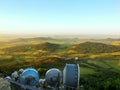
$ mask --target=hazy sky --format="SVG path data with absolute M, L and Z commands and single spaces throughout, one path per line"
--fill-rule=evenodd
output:
M 0 0 L 0 33 L 10 33 L 15 34 L 13 33 L 22 34 L 22 33 L 29 34 L 120 34 L 120 0 Z

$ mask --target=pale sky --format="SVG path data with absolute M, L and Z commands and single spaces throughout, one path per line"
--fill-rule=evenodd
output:
M 120 34 L 120 0 L 1 0 L 0 3 L 0 33 L 14 34 L 18 33 L 16 34 Z

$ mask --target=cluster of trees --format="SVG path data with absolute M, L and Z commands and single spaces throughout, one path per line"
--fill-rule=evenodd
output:
M 17 58 L 12 58 L 8 60 L 3 59 L 6 61 L 7 61 L 9 62 L 4 62 L 4 63 L 0 65 L 0 72 L 1 72 L 5 73 L 9 75 L 16 70 L 20 70 L 18 69 L 23 68 L 33 67 L 39 70 L 40 75 L 43 74 L 41 75 L 45 74 L 46 70 L 50 69 L 51 68 L 56 68 L 63 69 L 66 63 L 71 63 L 74 61 L 70 61 L 66 60 L 63 58 L 56 56 L 57 57 L 53 56 L 49 57 L 51 56 L 47 57 L 43 57 L 40 59 L 41 58 L 38 59 L 27 61 L 23 58 L 19 58 L 15 59 Z
M 80 83 L 81 86 L 83 86 L 83 89 L 86 90 L 120 90 L 120 73 L 113 70 L 111 70 L 107 69 L 106 71 L 104 70 L 94 74 L 81 76 Z

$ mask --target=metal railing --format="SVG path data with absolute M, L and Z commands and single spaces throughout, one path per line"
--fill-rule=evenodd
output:
M 35 88 L 28 86 L 22 85 L 16 82 L 12 81 L 10 81 L 11 89 L 12 90 L 42 90 L 40 89 Z
M 41 87 L 37 88 L 23 85 L 17 82 L 11 81 L 9 81 L 11 86 L 11 90 L 80 90 L 78 86 L 77 88 L 64 85 L 62 85 L 58 88 L 50 87 L 52 88 L 48 87 L 50 88 L 43 88 Z
M 77 87 L 77 88 L 64 85 L 63 86 L 63 90 L 79 90 L 79 87 Z

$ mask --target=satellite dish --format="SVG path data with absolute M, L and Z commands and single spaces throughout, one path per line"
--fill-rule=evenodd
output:
M 80 75 L 79 77 L 80 73 L 79 64 L 66 64 L 66 65 L 63 71 L 63 84 L 66 88 L 70 87 L 75 88 L 77 89 L 79 86 L 79 79 Z
M 19 79 L 19 81 L 20 83 L 25 85 L 34 86 L 38 84 L 39 82 L 39 75 L 37 70 L 33 68 L 28 68 L 24 70 L 21 75 Z
M 51 86 L 55 86 L 56 84 L 60 84 L 61 80 L 61 71 L 60 70 L 56 68 L 51 68 L 53 69 L 49 69 L 46 73 L 45 78 L 45 80 L 47 83 L 48 84 Z

